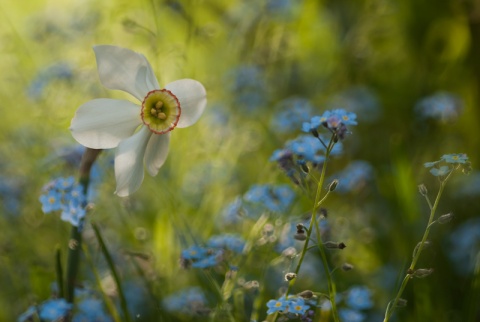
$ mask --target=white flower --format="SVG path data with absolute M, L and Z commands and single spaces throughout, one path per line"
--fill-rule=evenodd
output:
M 74 138 L 84 146 L 94 149 L 107 149 L 117 147 L 115 158 L 116 194 L 120 196 L 127 196 L 136 191 L 140 186 L 144 177 L 143 164 L 151 176 L 157 175 L 159 169 L 164 163 L 168 154 L 170 133 L 175 128 L 185 128 L 195 123 L 201 115 L 206 105 L 206 91 L 202 84 L 192 79 L 184 79 L 175 81 L 166 85 L 164 89 L 161 89 L 150 65 L 143 55 L 124 48 L 107 45 L 94 46 L 100 80 L 106 88 L 125 91 L 131 94 L 141 102 L 141 106 L 137 105 L 126 100 L 108 99 L 104 98 L 92 100 L 80 106 L 72 120 L 70 129 Z

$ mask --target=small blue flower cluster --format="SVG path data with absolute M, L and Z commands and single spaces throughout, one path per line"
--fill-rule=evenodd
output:
M 430 171 L 431 174 L 438 177 L 444 177 L 448 175 L 456 166 L 461 166 L 463 172 L 467 173 L 471 171 L 471 165 L 466 154 L 463 153 L 459 154 L 447 154 L 442 156 L 440 160 L 426 163 L 423 165 L 427 168 L 431 168 Z M 448 165 L 441 165 L 446 163 Z
M 287 185 L 280 185 L 276 186 L 270 185 L 264 185 L 256 184 L 251 187 L 244 195 L 244 200 L 248 202 L 253 204 L 260 205 L 269 211 L 281 213 L 286 211 L 293 201 L 295 197 L 294 191 Z
M 42 321 L 58 321 L 66 317 L 69 313 L 73 306 L 73 304 L 69 303 L 63 298 L 59 298 L 57 299 L 50 299 L 44 302 L 38 306 L 32 306 L 27 309 L 24 313 L 20 315 L 17 321 L 22 322 L 31 321 L 32 317 L 36 316 Z
M 296 4 L 296 1 L 288 0 L 267 0 L 266 7 L 267 11 L 271 14 L 278 14 L 284 16 L 292 13 L 292 8 L 293 4 Z
M 80 165 L 82 157 L 86 149 L 85 147 L 79 144 L 76 144 L 59 147 L 51 154 L 42 160 L 42 164 L 49 165 L 57 165 L 61 166 L 66 165 L 77 169 Z M 97 195 L 97 191 L 96 187 L 100 184 L 103 178 L 103 173 L 106 167 L 110 167 L 113 163 L 113 159 L 108 154 L 108 152 L 103 152 L 108 156 L 98 160 L 93 165 L 90 171 L 89 186 L 87 194 L 87 200 L 91 201 L 96 199 Z
M 72 322 L 85 322 L 92 321 L 105 322 L 109 322 L 113 321 L 111 317 L 107 315 L 105 311 L 103 301 L 99 299 L 95 298 L 87 298 L 76 304 L 78 312 L 73 316 Z
M 339 316 L 341 321 L 356 322 L 363 322 L 367 320 L 367 315 L 365 311 L 373 308 L 374 304 L 372 298 L 372 293 L 369 288 L 362 286 L 353 286 L 343 294 L 337 294 L 336 299 L 337 306 L 341 307 L 338 309 Z M 327 311 L 331 309 L 331 305 L 330 301 L 325 301 L 322 305 L 322 310 L 327 310 Z
M 207 299 L 201 288 L 197 287 L 192 287 L 180 291 L 167 297 L 162 300 L 162 305 L 167 311 L 172 312 L 176 312 L 184 314 L 189 316 L 202 315 L 208 314 L 209 310 L 207 304 Z
M 425 98 L 421 100 L 417 103 L 415 107 L 415 111 L 420 114 L 421 117 L 439 120 L 442 121 L 453 121 L 457 119 L 463 109 L 463 103 L 460 98 L 456 96 L 446 92 L 438 92 L 433 95 Z
M 339 315 L 342 321 L 361 322 L 366 321 L 366 314 L 362 311 L 370 309 L 373 307 L 372 294 L 368 288 L 364 286 L 352 286 L 347 292 L 344 299 L 343 299 L 346 306 L 339 309 Z M 342 299 L 342 295 L 338 297 L 337 301 Z
M 456 228 L 450 235 L 449 240 L 449 250 L 447 254 L 451 261 L 455 264 L 454 267 L 459 274 L 466 275 L 473 273 L 478 265 L 478 255 L 480 252 L 480 218 L 472 218 Z
M 61 211 L 61 219 L 70 223 L 74 226 L 78 227 L 80 223 L 85 216 L 86 212 L 84 208 L 86 200 L 81 186 L 75 183 L 74 177 L 69 177 L 67 178 L 57 178 L 46 185 L 43 189 L 44 192 L 39 199 L 42 204 L 42 211 L 46 214 L 57 211 Z
M 469 197 L 476 198 L 480 193 L 480 171 L 476 171 L 468 176 L 464 176 L 456 179 L 454 192 L 457 197 Z
M 212 236 L 206 243 L 208 247 L 222 249 L 230 250 L 236 253 L 242 253 L 243 250 L 245 245 L 245 242 L 242 238 L 232 235 L 225 234 L 227 235 L 222 235 Z
M 279 102 L 276 106 L 276 110 L 279 110 L 279 112 L 275 113 L 271 121 L 271 126 L 272 130 L 276 132 L 281 134 L 290 133 L 297 130 L 303 123 L 310 119 L 313 112 L 313 107 L 309 101 L 305 99 L 299 98 L 289 98 Z
M 234 94 L 234 101 L 236 106 L 240 106 L 242 110 L 246 110 L 250 112 L 256 112 L 265 105 L 266 101 L 265 93 L 266 91 L 266 84 L 262 72 L 258 67 L 245 65 L 246 66 L 240 66 L 232 71 L 233 81 L 230 87 L 230 91 Z
M 238 197 L 224 208 L 221 213 L 224 223 L 230 224 L 237 223 L 242 218 L 257 219 L 260 215 L 262 213 L 266 211 L 277 213 L 285 213 L 292 204 L 295 198 L 295 192 L 287 185 L 256 184 L 251 187 L 242 197 Z
M 335 144 L 330 152 L 331 156 L 341 154 L 343 146 L 339 140 L 343 140 L 348 132 L 347 125 L 356 125 L 356 114 L 352 112 L 348 112 L 343 109 L 326 110 L 321 116 L 315 116 L 311 118 L 309 122 L 302 122 L 302 130 L 312 135 L 302 135 L 293 140 L 287 141 L 283 149 L 275 150 L 269 161 L 275 161 L 285 173 L 295 184 L 299 185 L 305 176 L 305 173 L 309 171 L 307 163 L 311 163 L 315 167 L 325 162 L 325 155 L 328 145 L 324 142 L 329 142 L 330 139 L 318 133 L 320 127 L 324 127 L 334 134 L 332 138 Z
M 341 320 L 341 321 L 356 322 L 361 322 L 365 321 L 366 315 L 359 311 L 353 309 L 347 308 L 341 308 L 338 313 Z
M 352 309 L 357 310 L 365 310 L 369 309 L 373 307 L 372 294 L 369 288 L 362 286 L 352 286 L 348 291 L 345 300 L 346 304 Z
M 31 306 L 23 313 L 18 317 L 17 321 L 20 322 L 35 321 L 39 320 L 47 322 L 64 321 L 68 315 L 73 314 L 72 321 L 75 322 L 85 322 L 89 321 L 108 322 L 114 321 L 105 311 L 103 301 L 96 297 L 99 296 L 91 290 L 87 289 L 75 289 L 75 309 L 72 303 L 68 303 L 64 298 L 53 298 L 45 301 L 39 305 Z M 57 289 L 57 284 L 52 287 Z
M 352 112 L 348 112 L 343 109 L 337 109 L 333 110 L 328 110 L 324 112 L 321 116 L 314 116 L 310 122 L 304 122 L 302 125 L 302 129 L 304 132 L 313 134 L 313 136 L 318 138 L 318 130 L 321 126 L 326 128 L 333 133 L 336 134 L 336 140 L 343 140 L 348 132 L 347 125 L 357 125 L 356 118 L 356 114 Z
M 22 196 L 22 184 L 18 178 L 0 175 L 0 209 L 4 211 L 4 213 L 12 215 L 16 215 L 19 213 L 21 204 L 20 200 Z
M 299 184 L 299 178 L 304 177 L 304 170 L 301 169 L 309 162 L 315 167 L 321 164 L 325 161 L 325 153 L 326 149 L 322 142 L 326 142 L 326 137 L 320 136 L 316 137 L 308 135 L 302 135 L 293 140 L 287 141 L 284 148 L 274 151 L 269 161 L 275 161 L 278 165 L 295 184 Z M 331 155 L 338 155 L 342 153 L 343 147 L 340 141 L 336 143 L 331 152 Z
M 351 163 L 342 171 L 333 175 L 329 181 L 333 181 L 333 179 L 338 179 L 338 184 L 335 191 L 339 193 L 345 193 L 357 191 L 363 188 L 367 182 L 367 181 L 371 179 L 373 175 L 373 168 L 368 162 L 359 160 Z
M 310 307 L 310 305 L 304 302 L 306 301 L 301 297 L 290 296 L 286 299 L 284 295 L 277 300 L 271 300 L 267 302 L 268 309 L 267 314 L 271 314 L 277 312 L 288 314 L 293 314 L 296 316 L 304 315 Z
M 217 266 L 221 262 L 223 258 L 223 249 L 213 249 L 194 245 L 189 248 L 182 251 L 181 256 L 181 266 L 184 268 L 190 268 L 188 267 L 197 268 L 208 268 Z
M 330 109 L 344 108 L 359 115 L 362 115 L 362 122 L 372 122 L 377 121 L 381 113 L 380 104 L 376 96 L 368 87 L 362 86 L 354 86 L 336 94 L 325 104 Z
M 194 245 L 182 251 L 181 256 L 181 266 L 184 268 L 208 268 L 215 267 L 227 259 L 231 253 L 241 253 L 245 245 L 245 241 L 241 238 L 236 236 L 225 234 L 227 235 L 222 235 L 212 236 L 207 242 L 205 247 Z
M 71 66 L 67 63 L 56 63 L 40 71 L 37 75 L 32 81 L 28 89 L 28 96 L 32 99 L 39 99 L 42 95 L 44 90 L 48 85 L 51 82 L 55 80 L 69 80 L 73 78 L 73 71 Z

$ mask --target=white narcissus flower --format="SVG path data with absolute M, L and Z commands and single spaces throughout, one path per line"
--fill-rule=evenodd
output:
M 115 158 L 116 194 L 120 196 L 127 196 L 139 189 L 144 177 L 144 165 L 150 176 L 155 176 L 167 158 L 171 131 L 176 128 L 185 128 L 195 123 L 203 112 L 206 105 L 206 90 L 200 82 L 190 79 L 181 79 L 168 84 L 161 90 L 150 64 L 143 55 L 124 48 L 107 45 L 94 46 L 99 76 L 102 83 L 108 89 L 121 90 L 131 94 L 141 102 L 140 106 L 126 100 L 101 98 L 90 101 L 80 106 L 72 120 L 70 129 L 74 138 L 81 144 L 91 149 L 108 149 L 117 147 Z

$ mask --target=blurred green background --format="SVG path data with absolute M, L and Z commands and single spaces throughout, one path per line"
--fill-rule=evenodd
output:
M 0 226 L 0 321 L 12 321 L 29 306 L 49 298 L 55 277 L 54 250 L 58 244 L 66 255 L 69 226 L 54 215 L 43 215 L 38 199 L 43 185 L 55 177 L 75 175 L 78 160 L 70 154 L 75 144 L 67 128 L 77 108 L 88 100 L 101 97 L 133 99 L 126 94 L 102 88 L 98 79 L 92 45 L 111 44 L 142 52 L 150 62 L 161 85 L 180 78 L 195 78 L 206 86 L 209 102 L 204 117 L 194 126 L 173 133 L 169 159 L 156 178 L 146 177 L 141 189 L 127 200 L 116 197 L 111 150 L 101 155 L 102 178 L 95 201 L 97 207 L 91 218 L 100 224 L 111 248 L 121 259 L 126 250 L 149 254 L 148 268 L 156 278 L 158 298 L 189 285 L 203 283 L 194 273 L 178 268 L 179 250 L 218 232 L 235 232 L 246 238 L 252 226 L 248 223 L 222 227 L 221 214 L 224 207 L 247 191 L 252 184 L 290 184 L 288 179 L 269 158 L 273 152 L 301 133 L 301 128 L 286 130 L 274 125 L 277 115 L 291 107 L 286 100 L 294 97 L 308 100 L 317 116 L 329 108 L 343 108 L 357 112 L 358 124 L 344 142 L 344 153 L 333 161 L 328 176 L 343 169 L 353 160 L 365 160 L 373 167 L 373 173 L 358 189 L 333 196 L 327 203 L 334 237 L 347 243 L 347 249 L 332 256 L 332 263 L 350 262 L 357 268 L 350 274 L 336 276 L 339 292 L 359 283 L 372 289 L 375 306 L 369 313 L 372 321 L 379 321 L 422 233 L 429 214 L 416 186 L 425 182 L 433 198 L 439 184 L 423 165 L 448 153 L 467 153 L 475 171 L 468 177 L 459 175 L 448 185 L 438 212 L 455 212 L 454 222 L 433 228 L 430 239 L 434 248 L 423 256 L 420 266 L 435 268 L 434 275 L 410 282 L 404 295 L 409 306 L 397 312 L 399 321 L 480 321 L 478 305 L 480 298 L 480 275 L 474 269 L 480 238 L 479 210 L 480 179 L 475 170 L 479 160 L 480 82 L 480 2 L 476 0 L 454 1 L 377 0 L 339 1 L 289 0 L 229 1 L 202 0 L 100 1 L 4 1 L 0 2 L 0 140 Z M 455 98 L 455 113 L 432 117 L 422 112 L 422 100 L 443 92 Z M 310 204 L 297 188 L 297 199 L 291 211 L 281 220 L 307 212 Z M 456 240 L 454 233 L 466 223 L 475 229 L 467 244 Z M 278 296 L 272 290 L 260 293 L 260 320 L 265 317 L 267 300 Z M 86 261 L 82 271 L 84 283 L 96 284 Z M 263 280 L 258 268 L 252 268 L 250 279 Z M 468 254 L 452 258 L 451 253 Z

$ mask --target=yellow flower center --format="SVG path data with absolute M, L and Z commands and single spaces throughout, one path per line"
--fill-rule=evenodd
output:
M 143 122 L 153 133 L 162 134 L 169 132 L 175 128 L 179 120 L 181 113 L 180 103 L 175 95 L 168 90 L 163 89 L 161 90 L 154 90 L 149 92 L 142 102 L 141 117 Z

